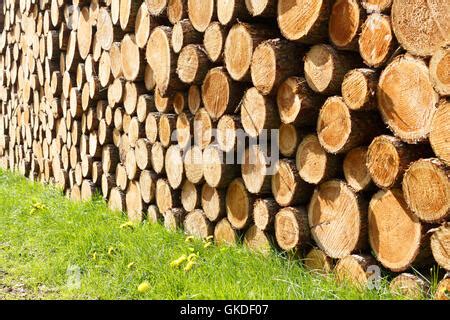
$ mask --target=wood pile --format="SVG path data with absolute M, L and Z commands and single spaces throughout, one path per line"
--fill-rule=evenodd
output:
M 242 243 L 266 253 L 272 245 L 302 258 L 310 269 L 326 272 L 335 268 L 338 279 L 348 278 L 365 286 L 375 265 L 399 274 L 390 287 L 414 295 L 428 285 L 405 271 L 435 265 L 450 271 L 450 49 L 450 11 L 447 0 L 144 0 L 1 0 L 0 25 L 0 167 L 17 171 L 33 180 L 59 185 L 72 200 L 88 200 L 99 191 L 113 210 L 126 211 L 132 221 L 163 221 L 167 229 L 183 228 L 189 234 L 201 237 L 214 236 L 216 243 Z M 238 132 L 245 132 L 248 140 L 260 138 L 266 130 L 277 130 L 279 154 L 275 172 L 270 173 L 268 155 L 257 145 L 247 147 Z M 236 158 L 232 163 L 222 161 L 230 155 Z M 236 159 L 243 145 L 242 159 Z

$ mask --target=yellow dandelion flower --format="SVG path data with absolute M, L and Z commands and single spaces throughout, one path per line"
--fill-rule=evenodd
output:
M 171 263 L 170 261 L 170 266 L 174 268 L 176 268 L 180 266 L 183 262 L 187 260 L 187 257 L 184 253 L 182 256 L 177 259 L 172 261 Z
M 190 253 L 187 259 L 189 261 L 190 261 L 194 260 L 198 258 L 198 254 L 194 253 Z
M 210 247 L 212 244 L 212 242 L 206 242 L 203 247 L 206 248 Z
M 186 265 L 183 270 L 186 272 L 190 271 L 196 263 L 196 261 L 194 260 L 190 260 Z
M 94 251 L 92 254 L 92 260 L 96 260 L 97 258 L 97 252 Z
M 132 229 L 134 226 L 132 221 L 128 221 L 126 222 L 122 224 L 121 224 L 119 228 L 122 229 L 127 228 L 127 227 Z
M 144 293 L 150 290 L 150 285 L 148 281 L 145 281 L 141 283 L 138 287 L 138 292 L 143 293 Z
M 109 247 L 108 251 L 108 255 L 112 255 L 115 251 L 116 250 L 112 247 Z
M 194 237 L 192 236 L 188 236 L 185 240 L 185 242 L 192 242 L 194 239 Z
M 128 264 L 127 267 L 129 269 L 131 269 L 133 266 L 134 268 L 135 262 L 132 262 Z

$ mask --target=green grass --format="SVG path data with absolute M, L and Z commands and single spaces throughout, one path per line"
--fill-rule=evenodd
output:
M 186 236 L 181 233 L 168 232 L 162 226 L 145 223 L 131 227 L 119 227 L 128 221 L 123 214 L 110 211 L 100 197 L 85 203 L 74 203 L 66 199 L 60 191 L 51 187 L 31 182 L 14 174 L 0 171 L 0 299 L 228 299 L 392 299 L 384 278 L 379 289 L 360 291 L 349 286 L 338 286 L 331 275 L 324 276 L 306 271 L 297 260 L 290 260 L 275 251 L 266 256 L 251 252 L 241 246 L 232 248 L 212 246 L 205 248 L 202 241 L 186 242 Z M 170 266 L 170 262 L 184 254 L 189 254 L 192 250 L 199 253 L 197 264 L 188 272 Z M 68 287 L 68 270 L 72 266 L 80 269 L 81 288 Z M 137 288 L 143 281 L 148 281 L 151 289 L 141 294 Z

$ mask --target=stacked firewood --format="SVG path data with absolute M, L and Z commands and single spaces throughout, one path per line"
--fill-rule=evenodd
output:
M 366 286 L 378 266 L 399 273 L 436 264 L 450 271 L 450 84 L 450 14 L 447 0 L 181 0 L 5 0 L 0 2 L 0 165 L 17 171 L 33 180 L 56 184 L 73 200 L 87 200 L 99 191 L 113 210 L 125 211 L 132 221 L 161 220 L 168 229 L 184 228 L 186 233 L 203 238 L 213 236 L 216 242 L 232 244 L 242 240 L 248 247 L 265 252 L 272 246 L 301 257 L 309 269 L 327 271 L 334 269 L 338 277 Z M 427 289 L 427 282 L 415 275 L 402 273 L 392 281 L 393 290 L 414 294 Z M 245 139 L 258 139 L 267 131 L 277 131 L 277 143 L 270 155 L 257 144 L 245 146 Z M 450 289 L 450 281 L 442 280 L 439 293 Z M 269 160 L 275 153 L 279 160 L 274 165 Z

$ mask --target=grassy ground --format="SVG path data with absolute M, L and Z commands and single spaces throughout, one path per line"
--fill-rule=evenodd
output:
M 72 203 L 65 198 L 60 191 L 34 183 L 10 173 L 0 171 L 0 299 L 249 299 L 391 299 L 384 280 L 380 289 L 361 291 L 354 288 L 336 285 L 332 275 L 323 276 L 305 271 L 298 261 L 289 260 L 274 252 L 267 256 L 250 252 L 241 246 L 234 248 L 210 246 L 205 248 L 202 241 L 186 242 L 186 237 L 181 233 L 170 233 L 161 226 L 145 223 L 138 225 L 128 225 L 125 217 L 119 213 L 109 211 L 103 200 L 99 198 L 87 203 Z M 193 251 L 199 255 L 193 268 L 184 272 L 185 263 L 176 269 L 170 263 L 184 254 L 188 255 Z M 137 289 L 143 282 L 148 284 L 147 291 Z

